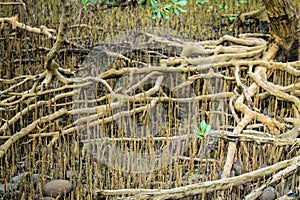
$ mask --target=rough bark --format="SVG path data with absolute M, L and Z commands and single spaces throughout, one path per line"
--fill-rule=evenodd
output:
M 284 56 L 285 56 L 283 61 L 290 59 L 295 53 L 298 54 L 297 49 L 290 49 L 295 45 L 299 46 L 299 31 L 300 26 L 298 8 L 299 5 L 293 0 L 263 0 L 265 7 L 266 11 L 267 11 L 270 23 L 270 31 L 273 41 L 280 47 L 282 51 Z

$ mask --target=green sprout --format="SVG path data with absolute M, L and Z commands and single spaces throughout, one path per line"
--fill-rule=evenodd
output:
M 205 120 L 202 120 L 200 124 L 200 128 L 202 130 L 199 130 L 199 128 L 196 126 L 193 127 L 195 128 L 194 133 L 195 135 L 202 140 L 203 139 L 206 137 L 211 129 L 211 126 L 206 124 Z

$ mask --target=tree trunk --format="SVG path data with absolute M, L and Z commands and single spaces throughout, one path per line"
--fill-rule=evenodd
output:
M 298 11 L 299 3 L 297 3 L 293 0 L 263 0 L 265 7 L 266 11 L 267 11 L 270 23 L 270 31 L 272 38 L 273 42 L 279 46 L 281 50 L 283 57 L 279 55 L 278 60 L 282 61 L 293 60 L 297 60 L 299 57 L 299 52 L 300 22 L 299 15 Z

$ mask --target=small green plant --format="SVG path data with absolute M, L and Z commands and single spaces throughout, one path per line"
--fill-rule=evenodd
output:
M 169 19 L 170 15 L 172 12 L 176 15 L 180 15 L 180 12 L 185 12 L 187 11 L 181 7 L 185 6 L 187 4 L 187 0 L 168 0 L 164 1 L 156 0 L 138 0 L 138 4 L 144 6 L 151 6 L 150 13 L 151 11 L 152 16 L 152 20 L 156 19 L 157 18 Z M 92 3 L 101 3 L 105 5 L 109 5 L 118 6 L 120 5 L 118 0 L 80 0 L 82 1 L 84 10 L 87 10 L 91 2 Z M 77 2 L 79 0 L 70 0 L 73 2 Z
M 157 0 L 138 0 L 138 4 L 140 5 L 147 6 L 151 6 L 151 7 L 150 11 L 152 16 L 151 19 L 153 20 L 157 18 L 169 19 L 172 12 L 176 15 L 180 15 L 181 12 L 186 12 L 186 10 L 182 8 L 187 4 L 188 0 L 163 0 L 165 1 Z M 205 4 L 209 4 L 207 12 L 211 12 L 216 9 L 221 10 L 226 10 L 229 8 L 228 5 L 224 5 L 217 2 L 217 0 L 196 0 L 197 4 L 201 5 Z M 86 11 L 91 2 L 94 3 L 102 3 L 105 5 L 112 5 L 116 6 L 120 5 L 118 0 L 81 0 Z M 239 5 L 247 2 L 247 0 L 246 0 L 233 0 L 235 6 L 241 6 Z M 234 20 L 235 16 L 230 16 L 230 20 Z M 78 0 L 71 0 L 72 2 L 76 2 Z
M 82 1 L 84 10 L 87 10 L 89 5 L 90 5 L 90 0 L 80 0 Z M 71 0 L 71 2 L 77 2 L 77 0 Z
M 206 124 L 205 120 L 202 120 L 200 124 L 200 131 L 199 129 L 195 124 L 194 129 L 195 127 L 194 133 L 196 136 L 202 140 L 203 139 L 207 136 L 211 129 L 211 126 Z
M 150 5 L 151 7 L 150 11 L 152 15 L 151 19 L 153 20 L 157 18 L 169 19 L 171 11 L 172 13 L 172 10 L 175 15 L 179 15 L 181 11 L 182 12 L 187 12 L 183 8 L 181 8 L 187 4 L 187 0 L 170 0 L 164 3 L 162 3 L 158 0 L 140 0 L 137 2 L 141 5 Z
M 82 0 L 84 6 L 84 10 L 88 10 L 87 9 L 90 3 L 89 0 Z

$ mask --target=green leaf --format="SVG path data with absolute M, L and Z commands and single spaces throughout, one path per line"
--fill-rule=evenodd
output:
M 153 8 L 153 6 L 150 10 L 150 12 L 153 14 L 151 15 L 156 14 L 160 11 L 156 8 Z
M 155 0 L 151 0 L 150 5 L 151 3 L 152 8 L 157 9 L 158 6 L 158 2 Z
M 138 3 L 139 4 L 143 4 L 146 0 L 139 0 Z
M 157 15 L 156 13 L 153 13 L 151 19 L 154 20 L 156 19 Z
M 83 2 L 84 6 L 84 10 L 88 10 L 87 9 L 89 5 L 89 1 L 88 0 L 84 0 Z
M 187 4 L 187 0 L 181 0 L 179 1 L 178 1 L 174 4 L 181 6 L 185 6 Z
M 201 131 L 204 131 L 206 127 L 206 123 L 205 120 L 202 120 L 200 124 L 200 127 Z
M 82 1 L 85 9 L 86 9 L 89 4 L 89 0 L 84 0 Z
M 197 136 L 201 134 L 201 133 L 197 126 L 194 126 L 194 130 L 195 128 L 194 133 L 194 134 L 198 135 Z
M 157 14 L 157 16 L 160 20 L 161 16 L 161 12 L 158 11 Z
M 162 7 L 164 8 L 162 9 L 168 9 L 172 8 L 172 5 L 166 5 Z
M 151 2 L 151 6 L 157 6 L 158 4 L 157 0 L 151 0 L 150 4 Z
M 178 9 L 174 8 L 173 7 L 173 11 L 175 15 L 179 15 L 180 14 Z
M 194 126 L 195 130 L 194 129 L 194 133 L 200 140 L 201 138 L 201 140 L 205 138 L 205 137 L 208 133 L 210 131 L 210 127 L 209 125 L 206 133 L 205 135 L 204 132 L 199 130 L 197 126 Z
M 234 16 L 230 16 L 228 17 L 230 21 L 236 20 L 234 19 L 237 17 Z
M 162 12 L 161 14 L 162 14 L 163 19 L 169 19 L 169 15 L 166 13 Z
M 176 8 L 181 12 L 186 12 L 186 10 L 182 8 Z
M 200 4 L 201 5 L 208 2 L 207 0 L 197 0 L 197 4 Z
M 206 137 L 211 130 L 211 126 L 209 125 L 207 125 L 205 130 L 204 134 Z

